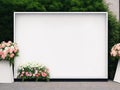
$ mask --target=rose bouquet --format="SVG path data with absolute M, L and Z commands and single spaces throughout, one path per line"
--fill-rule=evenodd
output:
M 23 82 L 25 79 L 29 79 L 27 80 L 32 79 L 34 80 L 35 78 L 36 81 L 40 80 L 44 80 L 49 81 L 49 77 L 50 77 L 48 68 L 45 66 L 41 65 L 37 63 L 30 63 L 26 64 L 19 66 L 18 70 L 18 74 L 17 78 L 20 79 L 22 79 Z
M 117 44 L 116 44 L 112 47 L 111 52 L 110 51 L 111 56 L 116 57 L 120 57 L 120 43 L 119 43 Z
M 19 55 L 18 54 L 19 51 L 16 43 L 12 43 L 11 41 L 6 42 L 4 41 L 0 43 L 0 62 L 2 60 L 6 60 L 10 62 L 10 64 L 13 64 L 14 62 L 14 58 Z

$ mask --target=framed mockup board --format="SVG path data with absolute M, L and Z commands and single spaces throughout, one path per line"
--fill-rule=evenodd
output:
M 17 72 L 18 66 L 24 63 L 31 62 L 39 62 L 42 64 L 46 65 L 50 70 L 51 79 L 107 79 L 108 77 L 108 69 L 107 48 L 107 37 L 108 17 L 106 12 L 14 12 L 14 41 L 17 43 L 20 50 L 19 55 L 20 56 L 15 59 L 14 74 L 16 79 L 17 75 Z

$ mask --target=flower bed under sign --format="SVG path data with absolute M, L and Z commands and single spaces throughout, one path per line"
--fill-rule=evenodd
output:
M 50 77 L 48 68 L 46 66 L 38 64 L 39 63 L 30 63 L 22 65 L 21 65 L 18 70 L 18 79 L 22 79 L 22 81 L 27 80 L 25 79 L 29 80 L 34 79 L 37 81 L 40 80 L 44 80 L 49 81 L 49 77 Z

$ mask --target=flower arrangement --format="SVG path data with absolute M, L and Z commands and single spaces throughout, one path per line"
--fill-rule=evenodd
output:
M 10 41 L 6 42 L 4 41 L 0 43 L 0 62 L 2 60 L 6 60 L 10 62 L 10 64 L 13 64 L 14 62 L 14 58 L 19 55 L 18 54 L 19 51 L 17 45 L 17 44 Z
M 36 81 L 40 80 L 44 80 L 49 81 L 49 77 L 50 77 L 48 68 L 46 66 L 38 64 L 39 63 L 29 63 L 19 66 L 18 70 L 18 74 L 17 78 L 20 79 L 22 79 L 23 82 L 25 79 L 35 79 Z
M 110 51 L 111 56 L 116 57 L 120 57 L 120 43 L 119 43 L 117 44 L 116 44 L 112 47 L 111 52 Z

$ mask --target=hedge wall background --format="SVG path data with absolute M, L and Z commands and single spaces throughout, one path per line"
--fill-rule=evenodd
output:
M 108 9 L 108 7 L 104 2 L 103 0 L 0 0 L 0 43 L 1 41 L 5 41 L 12 40 L 13 42 L 13 12 L 16 11 L 30 11 L 47 12 L 51 12 L 49 11 L 58 12 L 58 11 L 65 12 L 84 12 L 107 12 L 109 13 L 108 24 L 108 51 L 109 69 L 109 79 L 113 79 L 116 68 L 117 60 L 117 58 L 112 58 L 109 53 L 112 46 L 117 43 L 120 42 L 120 24 L 113 15 Z

